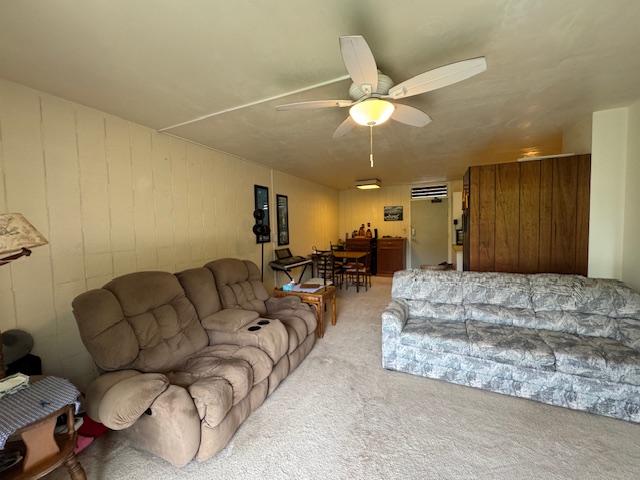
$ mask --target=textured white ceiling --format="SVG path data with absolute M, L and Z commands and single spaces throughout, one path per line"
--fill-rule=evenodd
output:
M 336 141 L 331 133 L 347 114 L 347 110 L 275 112 L 274 105 L 308 99 L 347 98 L 347 81 L 175 129 L 172 133 L 333 187 L 346 188 L 357 178 L 380 177 L 385 184 L 460 177 L 469 164 L 516 159 L 525 148 L 536 147 L 542 155 L 560 150 L 562 129 L 598 109 L 622 105 L 640 97 L 640 2 L 636 0 L 554 0 L 538 1 L 516 0 L 395 0 L 276 0 L 270 1 L 160 0 L 24 1 L 0 2 L 0 76 L 157 128 L 336 77 L 345 74 L 338 47 L 339 34 L 362 34 L 368 40 L 381 70 L 398 82 L 437 66 L 480 55 L 487 56 L 488 71 L 462 83 L 403 102 L 425 110 L 434 121 L 422 130 L 390 122 L 375 129 L 376 167 L 368 168 L 368 132 L 364 126 Z

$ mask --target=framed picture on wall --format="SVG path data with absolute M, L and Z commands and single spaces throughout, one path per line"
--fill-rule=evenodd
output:
M 256 243 L 267 243 L 271 241 L 269 223 L 270 225 L 269 216 L 269 192 L 268 187 L 258 185 L 254 185 L 254 215 L 255 221 L 254 232 L 262 230 L 262 233 L 256 233 Z M 263 211 L 263 215 L 258 215 L 259 211 Z M 263 227 L 261 228 L 256 230 L 256 227 Z
M 286 195 L 276 194 L 277 224 L 278 246 L 289 245 L 289 235 L 288 212 L 288 198 Z
M 384 221 L 403 221 L 403 206 L 384 206 Z

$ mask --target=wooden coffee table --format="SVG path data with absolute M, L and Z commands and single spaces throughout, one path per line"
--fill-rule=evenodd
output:
M 325 307 L 330 301 L 332 310 L 331 324 L 336 325 L 337 318 L 336 295 L 336 288 L 332 284 L 312 293 L 291 291 L 285 291 L 280 288 L 274 289 L 274 297 L 298 296 L 302 302 L 315 306 L 318 325 L 316 331 L 317 337 L 322 338 L 324 334 L 324 315 Z

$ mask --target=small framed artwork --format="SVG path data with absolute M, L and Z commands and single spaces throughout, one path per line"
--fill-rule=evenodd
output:
M 288 198 L 286 195 L 276 194 L 277 220 L 277 224 L 278 246 L 289 245 L 289 236 L 288 213 Z
M 254 185 L 254 196 L 255 210 L 261 210 L 265 213 L 259 216 L 262 218 L 257 217 L 254 211 L 254 216 L 256 221 L 256 225 L 260 225 L 268 227 L 262 229 L 263 233 L 256 233 L 256 243 L 267 243 L 271 241 L 269 226 L 269 192 L 268 187 L 258 185 Z
M 384 206 L 384 221 L 403 221 L 403 206 Z

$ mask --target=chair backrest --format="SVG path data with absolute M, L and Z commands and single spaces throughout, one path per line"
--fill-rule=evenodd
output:
M 240 308 L 255 311 L 262 314 L 266 313 L 265 301 L 270 297 L 261 281 L 260 270 L 252 261 L 229 258 L 213 261 L 204 266 L 213 272 L 223 308 Z
M 187 298 L 177 278 L 169 272 L 138 272 L 119 277 L 106 284 L 103 288 L 88 291 L 75 298 L 72 304 L 83 342 L 96 363 L 102 370 L 117 370 L 125 368 L 132 368 L 145 372 L 166 372 L 177 366 L 187 357 L 207 346 L 208 337 L 197 316 L 194 306 Z

